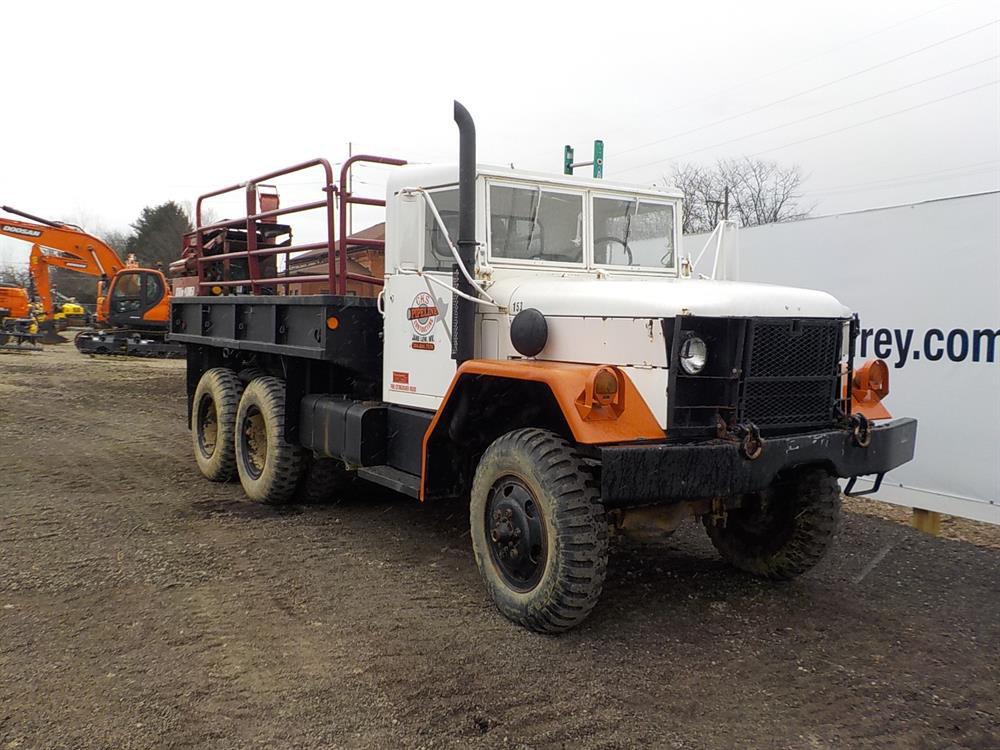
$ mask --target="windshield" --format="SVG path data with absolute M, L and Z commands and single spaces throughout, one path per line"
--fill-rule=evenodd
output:
M 605 265 L 657 268 L 672 268 L 674 264 L 674 214 L 672 205 L 638 198 L 627 198 L 595 197 L 593 203 L 594 263 Z
M 546 190 L 539 187 L 515 187 L 495 184 L 490 186 L 490 228 L 492 257 L 499 258 L 567 263 L 583 263 L 582 227 L 583 195 Z

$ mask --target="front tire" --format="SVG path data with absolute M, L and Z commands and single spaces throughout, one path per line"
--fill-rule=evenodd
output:
M 822 469 L 804 469 L 778 480 L 764 491 L 745 498 L 743 507 L 729 511 L 723 523 L 709 516 L 703 518 L 709 538 L 725 560 L 740 570 L 768 579 L 787 580 L 806 572 L 818 563 L 830 547 L 838 527 L 841 504 L 840 488 L 835 478 Z
M 192 437 L 194 454 L 199 470 L 207 479 L 217 482 L 230 481 L 236 474 L 234 428 L 238 406 L 243 390 L 243 385 L 232 370 L 225 368 L 214 368 L 207 371 L 201 376 L 194 395 L 192 414 Z
M 584 459 L 562 437 L 545 430 L 529 428 L 513 431 L 495 440 L 481 457 L 473 482 L 470 506 L 471 533 L 476 561 L 495 605 L 505 617 L 535 632 L 556 633 L 575 627 L 587 617 L 599 599 L 606 572 L 608 553 L 608 526 L 597 483 Z
M 235 422 L 235 447 L 236 465 L 241 484 L 247 496 L 252 500 L 272 504 L 288 503 L 293 497 L 301 477 L 304 461 L 303 450 L 299 445 L 287 442 L 284 437 L 285 413 L 285 390 L 283 381 L 277 378 L 266 376 L 256 378 L 247 385 L 240 400 Z

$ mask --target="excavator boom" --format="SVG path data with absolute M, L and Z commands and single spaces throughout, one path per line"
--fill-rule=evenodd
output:
M 7 206 L 0 206 L 6 212 L 33 219 L 31 223 L 6 217 L 0 218 L 0 235 L 32 242 L 30 268 L 45 314 L 51 317 L 53 310 L 48 276 L 50 266 L 102 278 L 106 283 L 127 266 L 112 248 L 99 239 L 74 226 L 45 220 Z

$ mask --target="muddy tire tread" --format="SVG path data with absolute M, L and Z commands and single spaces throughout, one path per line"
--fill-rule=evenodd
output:
M 220 482 L 232 481 L 237 475 L 234 434 L 233 432 L 239 403 L 245 387 L 234 371 L 228 368 L 217 367 L 208 370 L 201 376 L 194 397 L 195 410 L 192 416 L 192 438 L 196 461 L 201 472 L 209 481 Z M 211 459 L 205 459 L 201 454 L 198 438 L 197 411 L 204 392 L 202 388 L 203 383 L 214 392 L 216 405 L 218 441 L 216 452 Z
M 506 595 L 508 589 L 493 567 L 484 535 L 480 541 L 474 533 L 474 546 L 477 563 L 498 608 L 508 618 L 533 631 L 544 633 L 560 633 L 578 625 L 590 614 L 600 597 L 607 570 L 608 542 L 607 518 L 599 495 L 599 486 L 591 467 L 574 447 L 557 434 L 539 428 L 524 428 L 502 435 L 486 450 L 477 470 L 473 485 L 474 498 L 470 512 L 473 516 L 484 512 L 486 495 L 503 470 L 497 470 L 496 463 L 511 456 L 523 456 L 537 469 L 541 493 L 537 499 L 555 530 L 554 549 L 550 541 L 549 557 L 553 563 L 526 603 Z
M 705 516 L 703 520 L 708 535 L 718 552 L 734 567 L 757 576 L 773 580 L 789 580 L 808 571 L 820 561 L 829 549 L 838 529 L 841 504 L 841 493 L 837 479 L 822 469 L 810 469 L 796 474 L 785 486 L 786 500 L 795 504 L 793 526 L 785 542 L 777 550 L 766 550 L 762 545 L 751 543 Z
M 304 452 L 300 445 L 285 442 L 284 437 L 285 388 L 283 381 L 274 376 L 255 377 L 245 388 L 237 415 L 236 425 L 237 469 L 245 492 L 251 499 L 268 504 L 285 504 L 293 500 L 299 485 L 304 463 Z M 240 427 L 243 417 L 244 401 L 248 407 L 254 401 L 268 424 L 268 446 L 266 463 L 261 477 L 255 480 L 244 471 L 240 449 Z

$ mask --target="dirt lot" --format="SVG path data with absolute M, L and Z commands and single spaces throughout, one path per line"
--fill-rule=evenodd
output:
M 617 547 L 602 602 L 586 626 L 561 637 L 541 637 L 515 628 L 495 613 L 485 596 L 470 551 L 466 511 L 460 506 L 429 506 L 379 491 L 338 504 L 269 509 L 243 501 L 238 484 L 213 485 L 196 476 L 184 422 L 183 362 L 88 360 L 64 345 L 34 356 L 0 354 L 0 445 L 3 449 L 0 495 L 0 748 L 358 747 L 564 748 L 998 748 L 1000 738 L 1000 550 L 987 545 L 997 530 L 978 526 L 971 542 L 929 537 L 876 515 L 872 504 L 852 504 L 833 552 L 813 573 L 788 586 L 763 584 L 726 569 L 699 528 L 690 523 L 659 547 Z

